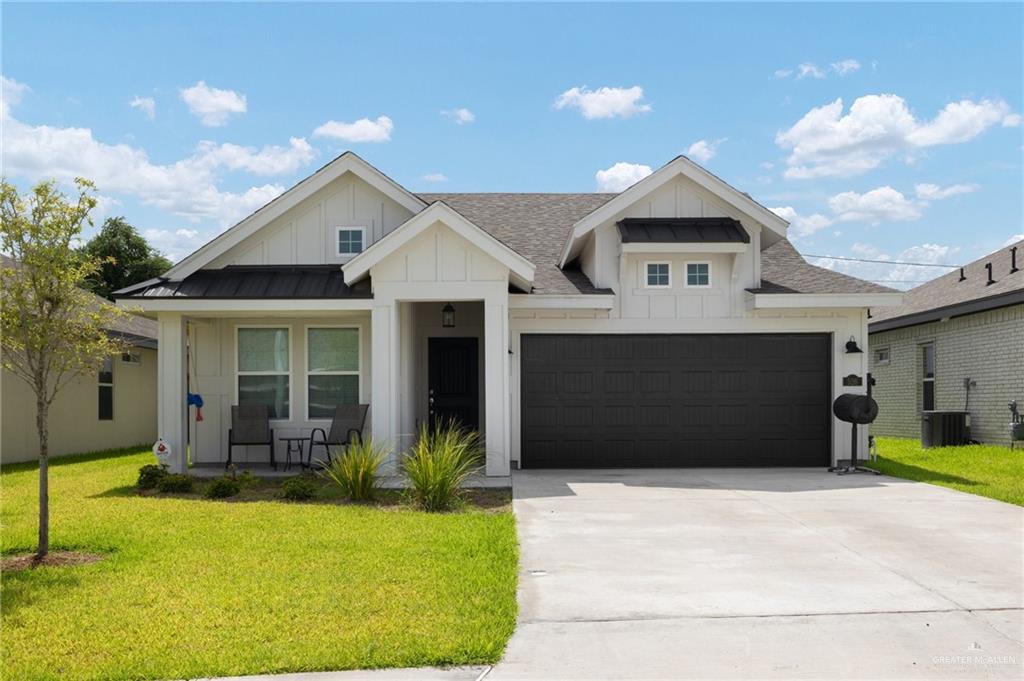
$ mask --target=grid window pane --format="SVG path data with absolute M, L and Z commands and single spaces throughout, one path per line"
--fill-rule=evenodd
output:
M 284 328 L 240 328 L 238 332 L 238 371 L 243 372 L 287 372 L 289 368 L 289 353 L 288 330 Z
M 309 375 L 308 380 L 308 400 L 309 418 L 331 418 L 337 405 L 350 404 L 359 404 L 359 377 L 355 375 Z
M 687 265 L 687 286 L 708 286 L 710 279 L 709 264 L 705 263 L 691 263 Z
M 669 264 L 665 263 L 651 263 L 647 265 L 647 286 L 668 286 L 670 282 L 669 277 Z
M 238 399 L 239 405 L 264 404 L 269 407 L 271 418 L 289 418 L 290 408 L 290 396 L 288 375 L 249 375 L 238 377 Z
M 309 372 L 359 371 L 359 330 L 354 328 L 311 328 L 308 332 L 308 353 L 307 368 Z
M 363 251 L 363 230 L 359 229 L 340 229 L 338 232 L 338 252 L 341 254 L 357 254 Z

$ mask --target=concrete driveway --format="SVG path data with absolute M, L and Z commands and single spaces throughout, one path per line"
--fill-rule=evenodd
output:
M 1022 553 L 1024 508 L 925 484 L 865 475 L 839 477 L 817 469 L 525 471 L 513 476 L 514 500 L 521 544 L 520 621 L 503 660 L 486 679 L 726 678 L 1024 678 L 1024 571 Z

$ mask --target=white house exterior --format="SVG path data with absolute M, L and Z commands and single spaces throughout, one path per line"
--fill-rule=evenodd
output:
M 832 398 L 864 387 L 844 387 L 844 376 L 866 374 L 866 355 L 845 353 L 847 340 L 867 345 L 867 308 L 898 304 L 900 293 L 807 264 L 786 240 L 787 222 L 682 156 L 620 194 L 411 194 L 351 152 L 344 154 L 168 270 L 163 277 L 118 292 L 120 301 L 158 319 L 160 340 L 159 435 L 171 445 L 178 470 L 185 470 L 186 441 L 195 465 L 225 462 L 231 404 L 256 401 L 272 405 L 275 435 L 307 435 L 339 401 L 369 404 L 372 437 L 392 448 L 391 470 L 421 423 L 440 416 L 456 416 L 485 434 L 488 475 L 507 476 L 512 466 L 825 465 L 849 455 L 849 429 L 830 415 Z M 185 405 L 186 386 L 205 400 L 204 420 L 197 424 Z M 266 447 L 235 451 L 235 461 L 267 462 Z M 441 323 L 444 308 L 454 309 L 454 326 Z

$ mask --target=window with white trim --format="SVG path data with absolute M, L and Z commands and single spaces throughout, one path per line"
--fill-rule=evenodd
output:
M 710 287 L 711 283 L 711 264 L 708 262 L 690 262 L 686 264 L 686 287 Z
M 671 285 L 671 268 L 670 263 L 664 262 L 651 262 L 646 263 L 645 284 L 645 288 L 669 288 Z
M 358 327 L 307 327 L 307 419 L 331 419 L 337 405 L 359 404 L 360 386 L 360 332 Z
M 290 419 L 290 329 L 286 327 L 237 327 L 237 392 L 239 405 L 263 404 L 268 405 L 271 419 Z
M 881 365 L 885 365 L 890 363 L 890 348 L 886 347 L 884 348 L 880 348 L 875 351 L 876 353 L 875 359 L 877 364 Z
M 365 247 L 365 227 L 338 227 L 336 232 L 337 242 L 337 255 L 342 256 L 355 255 L 361 253 Z
M 113 362 L 112 358 L 105 358 L 98 372 L 98 420 L 113 420 Z

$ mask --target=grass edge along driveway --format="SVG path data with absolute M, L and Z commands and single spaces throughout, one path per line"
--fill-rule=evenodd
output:
M 137 496 L 133 487 L 139 466 L 151 462 L 151 454 L 136 452 L 65 458 L 51 463 L 51 515 L 53 548 L 105 553 L 105 559 L 89 565 L 41 568 L 5 574 L 2 583 L 2 665 L 6 679 L 151 679 L 281 672 L 493 663 L 499 659 L 515 625 L 518 552 L 512 511 L 469 508 L 448 514 L 429 514 L 401 506 L 381 507 L 330 503 L 248 502 Z M 21 553 L 34 548 L 37 505 L 37 472 L 34 465 L 11 465 L 0 476 L 3 555 Z
M 988 445 L 970 445 L 922 449 L 919 440 L 898 438 L 876 437 L 878 460 L 866 465 L 890 476 L 929 483 L 1018 505 L 1024 507 L 1024 447 L 1011 450 L 1007 446 Z

